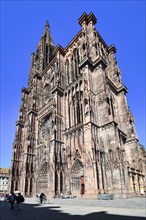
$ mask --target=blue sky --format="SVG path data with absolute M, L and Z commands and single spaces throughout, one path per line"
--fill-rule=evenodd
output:
M 145 61 L 146 35 L 145 22 L 146 18 L 145 11 L 146 10 L 145 1 L 140 0 L 134 1 L 94 1 L 89 0 L 63 1 L 1 1 L 1 54 L 0 58 L 1 64 L 0 101 L 0 167 L 10 167 L 11 163 L 12 147 L 16 128 L 15 123 L 17 120 L 19 107 L 21 100 L 21 88 L 27 86 L 30 63 L 30 56 L 32 52 L 36 50 L 37 43 L 38 43 L 43 32 L 46 21 L 48 19 L 51 27 L 51 31 L 55 45 L 59 44 L 65 47 L 80 29 L 80 27 L 77 21 L 78 19 L 84 11 L 87 13 L 93 12 L 97 18 L 96 28 L 108 45 L 114 44 L 117 49 L 116 57 L 117 57 L 119 68 L 121 69 L 123 76 L 123 81 L 128 89 L 127 100 L 133 114 L 135 118 L 138 136 L 141 144 L 145 146 L 145 97 Z

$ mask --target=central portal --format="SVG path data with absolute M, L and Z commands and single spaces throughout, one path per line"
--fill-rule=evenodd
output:
M 85 185 L 83 183 L 84 176 L 83 175 L 83 165 L 81 161 L 77 159 L 74 163 L 71 170 L 71 190 L 72 194 L 78 194 L 82 193 L 82 194 L 84 193 L 83 190 L 84 187 L 81 185 Z

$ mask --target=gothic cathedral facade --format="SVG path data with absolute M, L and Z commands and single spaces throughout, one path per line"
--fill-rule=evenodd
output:
M 42 192 L 53 197 L 62 193 L 66 194 L 81 195 L 85 197 L 97 197 L 98 194 L 114 194 L 115 197 L 128 197 L 134 194 L 140 194 L 144 188 L 145 172 L 145 165 L 144 160 L 145 150 L 140 144 L 137 137 L 134 118 L 127 104 L 126 94 L 128 90 L 122 81 L 122 75 L 117 63 L 115 55 L 116 49 L 114 45 L 108 46 L 101 36 L 95 28 L 96 18 L 92 12 L 89 14 L 83 13 L 78 20 L 81 29 L 77 34 L 65 48 L 58 44 L 55 48 L 51 34 L 48 21 L 45 26 L 44 32 L 38 44 L 36 52 L 31 54 L 31 63 L 28 81 L 28 88 L 22 88 L 22 95 L 18 121 L 16 123 L 16 132 L 13 147 L 11 173 L 10 191 L 20 190 L 25 195 L 35 195 Z

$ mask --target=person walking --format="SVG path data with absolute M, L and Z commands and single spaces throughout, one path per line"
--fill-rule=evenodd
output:
M 22 193 L 18 193 L 18 195 L 16 197 L 16 203 L 15 207 L 16 213 L 14 214 L 18 215 L 16 214 L 20 211 L 21 207 L 20 209 L 21 206 L 21 203 L 25 201 L 24 197 L 22 197 L 24 196 L 20 194 Z
M 42 204 L 44 200 L 45 201 L 47 197 L 46 196 L 44 193 L 41 193 L 40 197 L 40 201 Z
M 14 208 L 14 205 L 16 200 L 16 196 L 13 191 L 12 193 L 9 197 L 9 201 L 11 205 L 11 210 L 15 209 Z

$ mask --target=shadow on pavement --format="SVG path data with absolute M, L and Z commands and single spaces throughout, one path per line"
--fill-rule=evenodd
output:
M 61 206 L 58 206 L 51 204 L 46 207 L 45 205 L 31 204 L 24 204 L 26 203 L 21 204 L 21 209 L 18 213 L 14 210 L 10 210 L 10 203 L 0 202 L 0 219 L 3 220 L 65 220 L 92 220 L 139 220 L 143 220 L 146 218 L 142 217 L 126 216 L 122 215 L 118 215 L 108 214 L 109 213 L 103 211 L 99 212 L 95 212 L 85 215 L 71 215 L 62 211 Z

